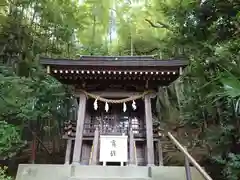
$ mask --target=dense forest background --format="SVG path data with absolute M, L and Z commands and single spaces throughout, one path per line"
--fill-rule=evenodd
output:
M 1 0 L 0 5 L 0 156 L 3 163 L 9 162 L 26 147 L 28 138 L 41 134 L 41 138 L 49 137 L 56 144 L 61 136 L 60 127 L 64 120 L 68 119 L 72 100 L 70 89 L 62 85 L 46 74 L 39 64 L 39 56 L 77 58 L 81 55 L 151 55 L 161 59 L 174 59 L 181 58 L 189 61 L 189 66 L 184 72 L 183 76 L 172 85 L 161 90 L 157 101 L 158 119 L 166 131 L 172 131 L 178 127 L 184 127 L 186 132 L 184 137 L 178 137 L 183 143 L 187 138 L 189 149 L 193 149 L 198 146 L 203 147 L 205 153 L 201 160 L 201 164 L 206 167 L 215 179 L 238 180 L 240 176 L 240 74 L 240 0 L 108 0 Z M 0 180 L 9 179 L 2 168 L 0 172 Z M 32 136 L 25 135 L 26 129 L 30 132 Z M 219 169 L 215 174 L 214 169 Z M 195 133 L 191 133 L 194 128 Z

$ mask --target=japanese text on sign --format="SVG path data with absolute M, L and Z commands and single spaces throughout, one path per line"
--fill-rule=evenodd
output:
M 116 156 L 116 149 L 115 151 L 116 145 L 116 140 L 112 140 L 111 142 L 112 148 L 113 149 L 115 150 L 111 150 L 110 153 L 111 156 Z
M 127 136 L 102 136 L 104 135 L 100 136 L 100 162 L 127 162 Z

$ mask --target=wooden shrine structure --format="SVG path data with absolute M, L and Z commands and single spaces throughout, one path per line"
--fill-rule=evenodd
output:
M 67 59 L 63 59 L 41 58 L 40 63 L 46 67 L 48 73 L 64 84 L 73 86 L 76 100 L 75 107 L 77 113 L 75 117 L 66 121 L 65 125 L 63 138 L 66 138 L 67 144 L 65 162 L 67 164 L 102 165 L 125 165 L 152 166 L 160 164 L 158 155 L 155 149 L 158 145 L 158 136 L 153 130 L 153 124 L 156 94 L 159 86 L 167 86 L 179 77 L 187 63 L 181 60 L 157 60 L 152 57 L 146 56 L 117 56 L 113 57 L 105 56 L 82 56 L 77 60 Z

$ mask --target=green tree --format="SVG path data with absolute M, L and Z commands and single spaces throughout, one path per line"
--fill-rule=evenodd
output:
M 221 162 L 223 170 L 220 178 L 235 179 L 239 179 L 239 160 L 238 156 L 239 138 L 239 127 L 238 98 L 239 79 L 240 75 L 238 71 L 239 65 L 240 50 L 239 41 L 239 9 L 240 7 L 238 1 L 220 1 L 222 0 L 213 1 L 209 0 L 204 2 L 184 0 L 182 1 L 169 0 L 163 2 L 155 1 L 155 6 L 160 12 L 164 14 L 165 19 L 164 24 L 171 28 L 167 42 L 168 46 L 171 45 L 174 49 L 168 47 L 167 55 L 189 59 L 190 65 L 185 71 L 183 78 L 183 90 L 178 98 L 182 100 L 180 104 L 180 111 L 183 118 L 179 120 L 192 128 L 198 128 L 199 132 L 194 140 L 196 145 L 200 145 L 207 149 L 209 157 L 217 158 L 217 163 Z M 151 22 L 154 27 L 163 26 L 162 22 L 155 24 Z M 217 173 L 213 176 L 217 179 Z M 179 95 L 179 92 L 174 93 Z

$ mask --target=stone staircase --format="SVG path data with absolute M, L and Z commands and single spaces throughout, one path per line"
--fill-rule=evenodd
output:
M 101 178 L 103 177 L 93 178 L 77 178 L 74 177 L 70 179 L 73 180 L 148 180 L 149 179 L 150 180 L 150 178 L 137 178 L 129 177 L 131 178 L 127 177 L 107 177 Z
M 69 180 L 117 180 L 146 180 L 150 179 L 149 168 L 147 167 L 142 167 L 126 166 L 120 167 L 122 166 L 104 166 L 106 167 L 100 166 L 85 166 L 79 167 L 81 166 L 74 166 L 72 170 L 72 174 L 74 175 Z
M 27 164 L 20 164 L 18 170 L 16 180 L 186 180 L 185 169 L 184 167 L 164 166 L 147 167 L 141 166 L 91 166 L 69 165 L 61 165 Z M 192 180 L 204 180 L 200 174 L 199 174 L 195 168 L 191 168 Z

